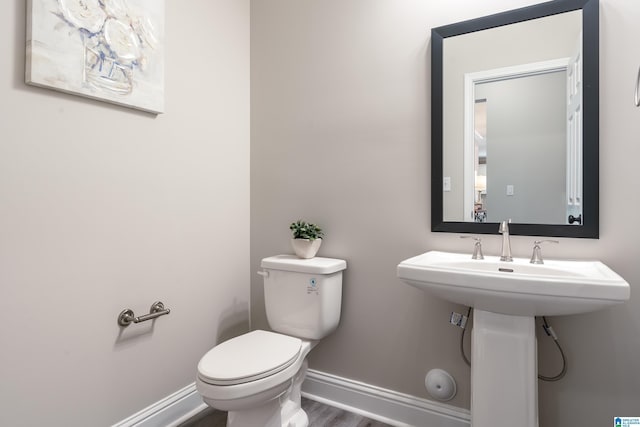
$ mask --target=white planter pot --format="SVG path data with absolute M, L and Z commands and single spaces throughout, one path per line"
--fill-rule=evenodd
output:
M 323 240 L 319 238 L 314 240 L 304 239 L 291 239 L 291 243 L 295 253 L 299 258 L 309 259 L 314 257 L 318 251 Z

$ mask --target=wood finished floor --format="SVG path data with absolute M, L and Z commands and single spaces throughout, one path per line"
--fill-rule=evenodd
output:
M 333 407 L 304 398 L 302 398 L 302 407 L 307 412 L 310 422 L 309 427 L 391 427 L 390 425 L 376 421 Z M 207 409 L 192 419 L 179 425 L 179 427 L 225 427 L 227 418 L 225 412 L 215 410 L 211 409 Z

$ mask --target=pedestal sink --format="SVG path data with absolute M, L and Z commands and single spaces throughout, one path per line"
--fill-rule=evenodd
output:
M 528 259 L 514 258 L 514 262 L 501 262 L 498 257 L 487 257 L 483 260 L 472 260 L 470 254 L 463 254 L 431 251 L 403 261 L 397 267 L 397 276 L 407 283 L 448 301 L 474 307 L 474 319 L 472 335 L 471 400 L 472 427 L 538 427 L 537 394 L 537 354 L 534 321 L 534 316 L 551 315 L 566 315 L 589 312 L 627 301 L 630 296 L 630 288 L 627 282 L 600 261 L 547 260 L 541 265 L 530 264 Z

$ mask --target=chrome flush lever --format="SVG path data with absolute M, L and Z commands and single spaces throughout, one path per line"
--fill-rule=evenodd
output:
M 635 105 L 638 107 L 640 107 L 640 69 L 639 67 L 638 74 L 637 79 L 636 79 L 635 98 Z

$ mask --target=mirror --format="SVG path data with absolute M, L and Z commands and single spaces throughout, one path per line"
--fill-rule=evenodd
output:
M 598 78 L 599 10 L 598 0 L 556 0 L 549 2 L 432 29 L 432 231 L 483 233 L 497 234 L 499 222 L 511 218 L 510 234 L 544 236 L 598 238 L 598 151 L 599 115 Z

